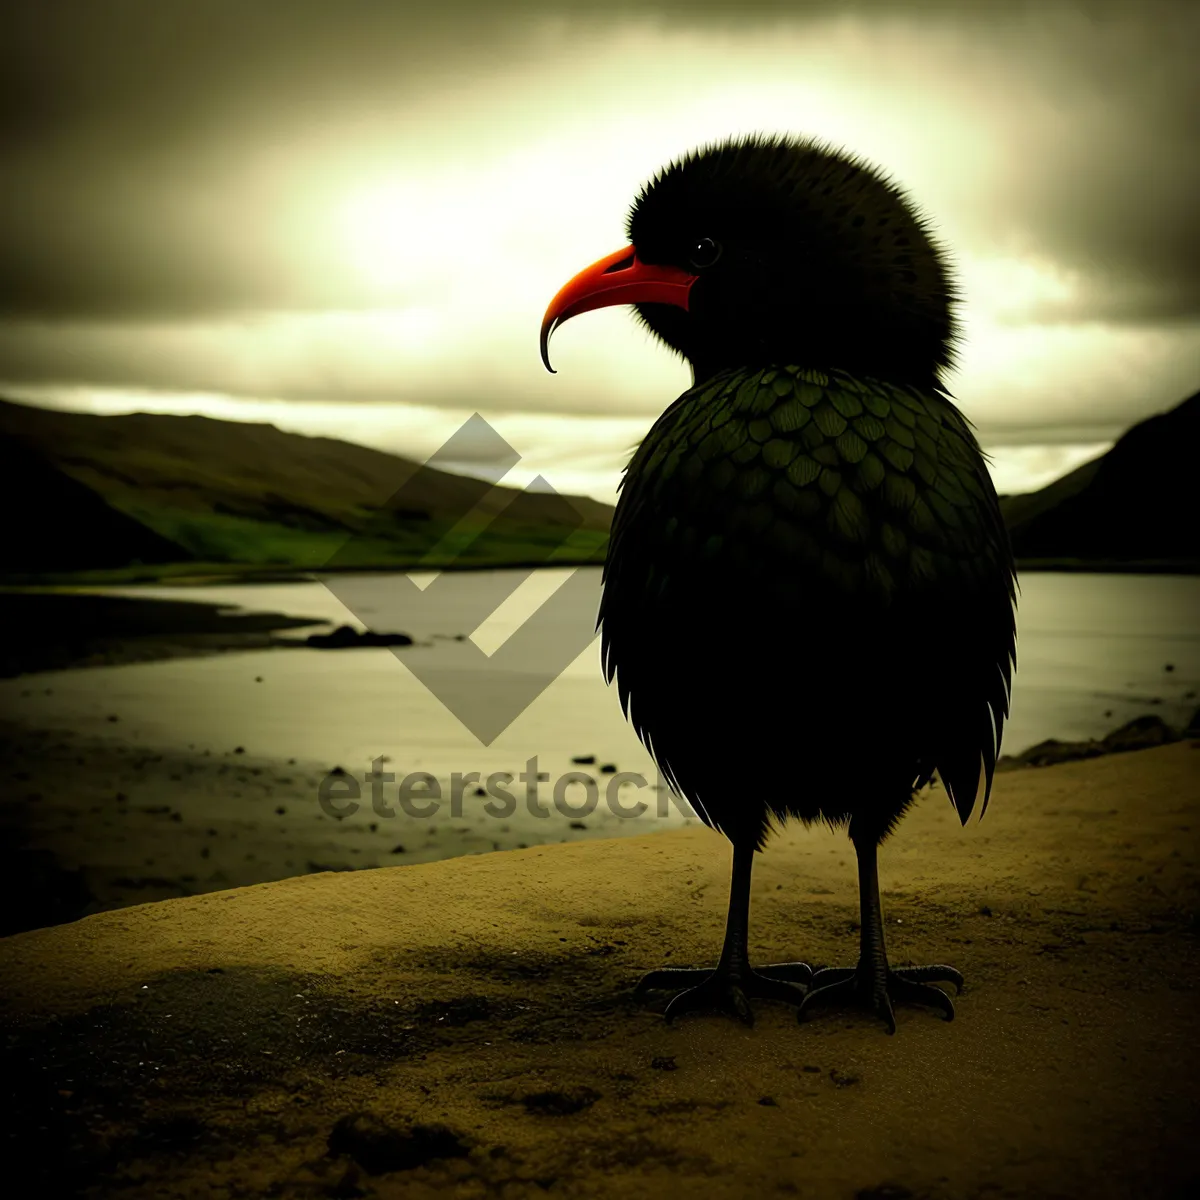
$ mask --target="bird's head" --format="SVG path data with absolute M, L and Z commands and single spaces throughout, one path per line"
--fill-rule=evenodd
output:
M 957 336 L 952 309 L 957 294 L 927 225 L 898 187 L 863 161 L 806 138 L 752 136 L 697 150 L 667 167 L 642 189 L 627 218 L 630 245 L 588 267 L 561 289 L 546 311 L 541 333 L 542 358 L 549 370 L 548 340 L 555 327 L 576 314 L 608 305 L 633 304 L 641 321 L 665 344 L 690 362 L 697 383 L 726 368 L 777 364 L 838 369 L 897 382 L 931 384 L 951 365 Z

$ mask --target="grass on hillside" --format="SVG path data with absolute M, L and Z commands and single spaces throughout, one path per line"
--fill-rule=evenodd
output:
M 602 564 L 609 539 L 607 531 L 524 525 L 499 519 L 485 525 L 433 520 L 417 521 L 376 520 L 354 535 L 343 529 L 306 529 L 226 514 L 130 505 L 125 511 L 184 549 L 191 558 L 166 564 L 136 563 L 121 567 L 39 575 L 8 576 L 9 583 L 113 584 L 182 581 L 199 578 L 256 577 L 278 578 L 293 573 L 358 570 L 429 570 Z

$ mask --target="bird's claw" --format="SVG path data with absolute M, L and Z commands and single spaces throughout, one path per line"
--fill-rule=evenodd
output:
M 890 969 L 881 977 L 862 968 L 830 968 L 818 971 L 813 978 L 812 987 L 798 1009 L 797 1020 L 804 1021 L 813 1009 L 832 1004 L 867 1008 L 881 1017 L 887 1025 L 890 1035 L 896 1032 L 893 1004 L 914 1004 L 940 1009 L 947 1021 L 954 1020 L 955 1010 L 950 996 L 940 988 L 933 986 L 935 982 L 952 982 L 958 994 L 962 991 L 963 977 L 956 969 L 941 964 L 926 966 Z
M 799 1006 L 804 1000 L 804 988 L 812 979 L 812 970 L 804 963 L 770 964 L 758 970 L 747 967 L 737 971 L 724 967 L 713 969 L 672 968 L 650 972 L 639 981 L 634 993 L 634 999 L 642 999 L 647 992 L 692 983 L 671 1000 L 663 1014 L 669 1024 L 677 1016 L 692 1012 L 715 1011 L 734 1016 L 750 1027 L 754 1022 L 754 1015 L 749 1003 L 751 999 L 773 1000 Z

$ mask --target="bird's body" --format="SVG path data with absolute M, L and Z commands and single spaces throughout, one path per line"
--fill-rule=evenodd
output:
M 839 999 L 868 1003 L 894 1027 L 892 999 L 932 1004 L 953 1015 L 950 999 L 932 981 L 962 982 L 956 970 L 942 966 L 893 971 L 886 961 L 875 849 L 936 772 L 965 824 L 981 790 L 986 804 L 1005 719 L 1015 650 L 1015 573 L 998 502 L 978 443 L 939 379 L 951 360 L 953 286 L 926 227 L 896 188 L 858 160 L 799 138 L 749 138 L 706 149 L 676 162 L 644 189 L 629 217 L 630 247 L 595 264 L 559 292 L 543 324 L 543 346 L 558 321 L 606 303 L 635 303 L 642 322 L 692 364 L 694 383 L 655 423 L 624 473 L 606 565 L 600 619 L 604 668 L 635 728 L 669 781 L 734 845 L 733 883 L 724 951 L 715 971 L 654 971 L 642 988 L 694 983 L 667 1012 L 718 1006 L 750 1020 L 747 998 L 787 999 L 805 1009 Z M 751 864 L 771 824 L 790 818 L 847 826 L 858 856 L 862 927 L 858 966 L 819 972 L 807 997 L 796 986 L 812 975 L 802 963 L 752 971 L 746 953 Z
M 1011 570 L 999 507 L 975 439 L 954 405 L 939 393 L 819 370 L 784 366 L 722 372 L 680 398 L 654 425 L 627 469 L 613 528 L 601 610 L 603 661 L 638 732 L 668 776 L 711 825 L 760 847 L 769 818 L 843 823 L 851 818 L 881 836 L 936 770 L 965 817 L 976 795 L 982 761 L 991 775 L 1008 686 L 999 668 L 1011 643 Z

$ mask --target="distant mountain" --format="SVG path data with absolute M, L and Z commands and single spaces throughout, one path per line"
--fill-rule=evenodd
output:
M 1108 452 L 1034 493 L 1003 497 L 1001 502 L 1018 562 L 1031 565 L 1200 570 L 1200 537 L 1196 512 L 1200 504 L 1197 457 L 1200 452 L 1200 395 L 1199 391 L 1173 409 L 1143 421 L 1129 429 Z
M 334 439 L 285 433 L 271 425 L 217 420 L 205 417 L 140 414 L 105 416 L 48 410 L 0 400 L 0 470 L 9 475 L 3 494 L 10 525 L 20 525 L 20 552 L 0 559 L 7 574 L 175 562 L 311 569 L 324 566 L 486 565 L 492 562 L 601 561 L 613 509 L 593 499 L 524 491 L 432 469 L 401 457 Z

